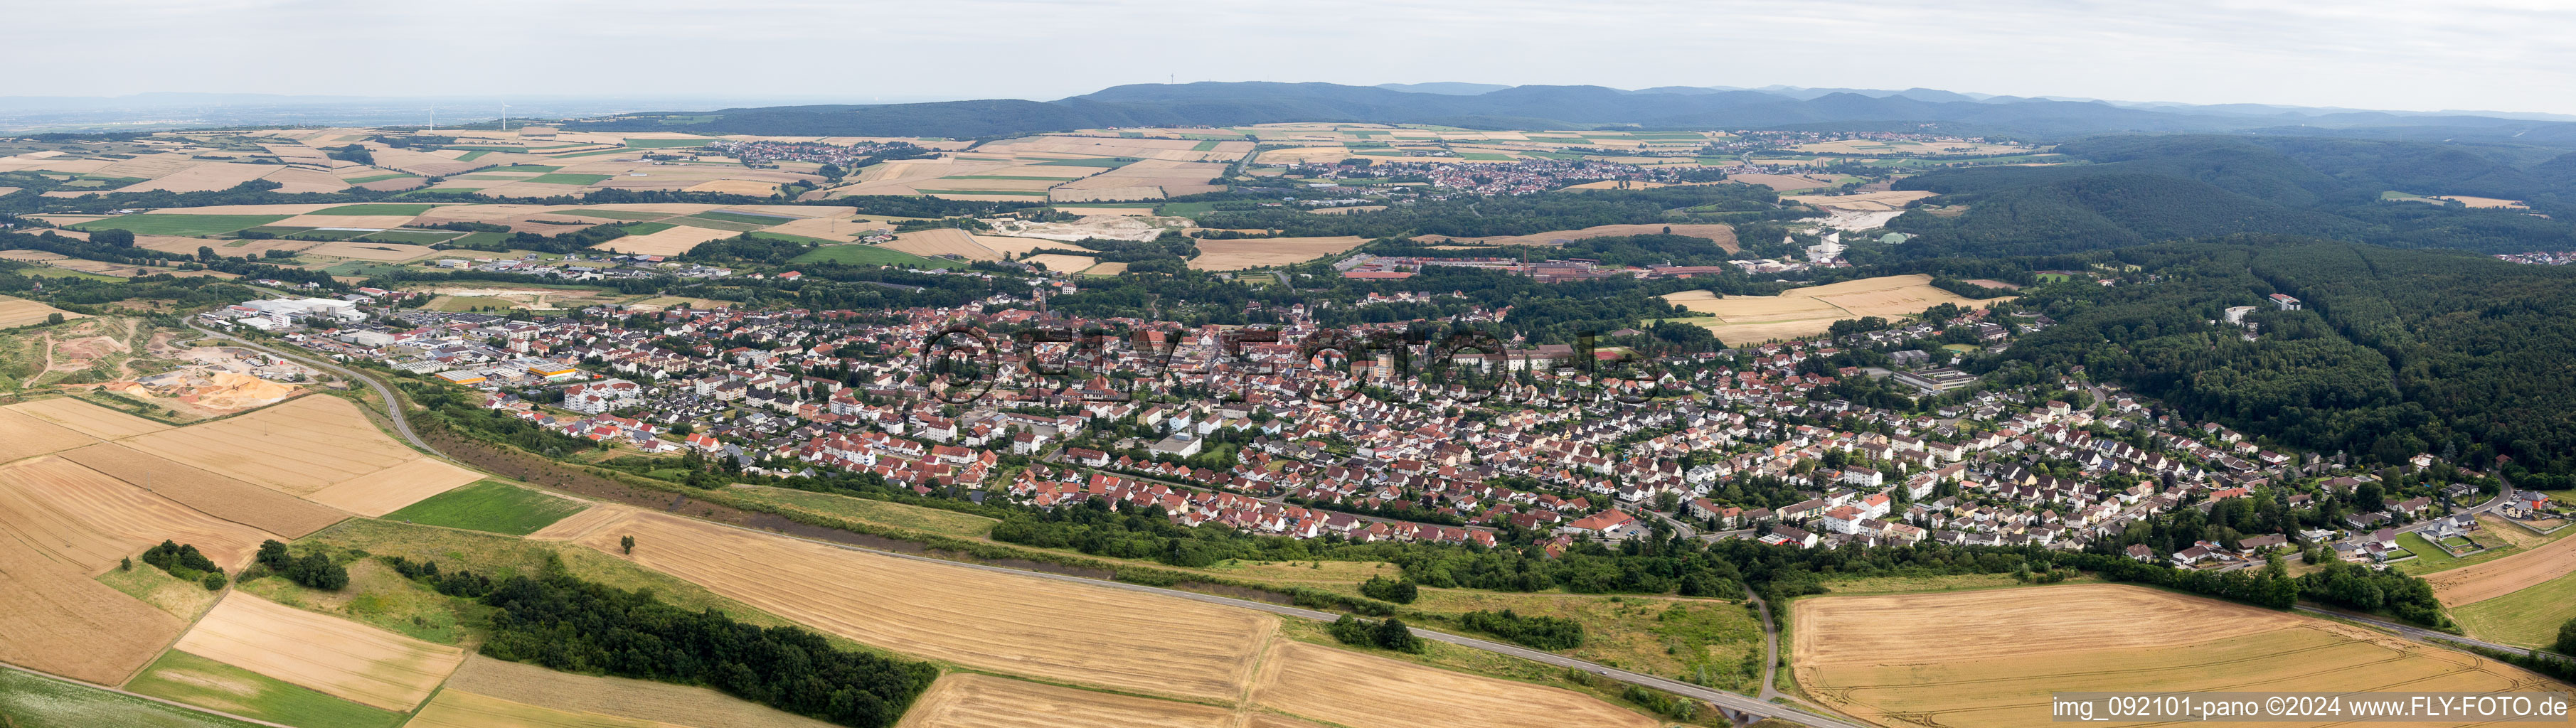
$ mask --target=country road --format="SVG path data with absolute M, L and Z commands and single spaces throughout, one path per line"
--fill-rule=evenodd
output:
M 1749 697 L 1654 676 L 1630 672 L 1554 654 L 1481 639 L 1416 628 L 1412 631 L 1423 638 L 1589 672 L 1616 680 L 1699 699 L 1739 713 L 1784 719 L 1819 728 L 1864 728 L 1857 725 Z M 1330 623 L 1342 614 L 1149 586 L 933 558 L 800 537 L 718 522 L 717 525 L 781 537 L 793 538 L 844 549 L 981 570 L 1015 574 L 1155 594 Z M 380 394 L 396 432 L 422 450 L 453 460 L 424 442 L 410 427 L 390 387 L 374 377 L 317 358 L 293 354 L 199 327 L 201 333 L 248 348 L 316 367 L 365 384 Z

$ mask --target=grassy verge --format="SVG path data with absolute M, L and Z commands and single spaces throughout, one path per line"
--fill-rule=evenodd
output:
M 158 568 L 138 563 L 131 569 L 112 569 L 97 577 L 98 581 L 184 620 L 193 621 L 215 602 L 219 594 L 208 590 L 200 583 L 179 580 Z
M 2556 641 L 2560 627 L 2576 617 L 2576 574 L 2568 574 L 2500 596 L 2449 609 L 2453 619 L 2469 635 L 2483 640 L 2526 647 L 2544 647 Z
M 153 728 L 259 728 L 254 724 L 193 711 L 140 698 L 59 681 L 7 669 L 0 669 L 0 724 L 15 728 L 96 728 L 108 726 L 149 726 Z
M 406 714 L 366 706 L 203 657 L 171 649 L 126 686 L 128 691 L 215 709 L 247 717 L 306 728 L 393 728 L 409 718 Z

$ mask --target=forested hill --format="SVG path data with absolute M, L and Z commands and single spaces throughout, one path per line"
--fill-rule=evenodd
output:
M 2244 233 L 2303 234 L 2401 247 L 2437 247 L 2504 253 L 2576 247 L 2576 155 L 2524 147 L 2372 141 L 2335 138 L 2195 135 L 2127 136 L 2093 138 L 2061 145 L 2059 151 L 2091 163 L 2049 167 L 1984 167 L 1940 171 L 1899 181 L 1896 187 L 1942 193 L 1888 225 L 1923 237 L 1890 251 L 1864 251 L 1863 256 L 2019 255 L 2120 247 L 2167 240 Z M 2418 195 L 2459 195 L 2527 201 L 2532 209 L 2482 209 L 2382 198 L 2389 191 Z
M 2563 476 L 2576 470 L 2576 294 L 2576 268 L 2512 264 L 2454 251 L 2406 250 L 2305 238 L 2238 236 L 2215 242 L 2164 243 L 2111 251 L 2111 261 L 2138 266 L 2158 279 L 2113 287 L 2058 285 L 2032 290 L 2022 301 L 2061 319 L 2060 325 L 2024 337 L 1996 367 L 2083 365 L 2094 378 L 2120 381 L 2181 408 L 2187 416 L 2313 448 L 2396 462 L 2420 452 L 2448 456 L 2482 467 L 2504 454 L 2520 468 Z M 2262 306 L 2248 318 L 2260 325 L 2260 336 L 2250 343 L 2222 319 L 2229 306 Z M 2303 299 L 2305 311 L 2277 311 L 2265 299 L 2274 292 Z M 2515 481 L 2530 487 L 2566 487 L 2563 478 L 2535 475 Z
M 1431 123 L 1483 128 L 1585 128 L 1609 124 L 1714 129 L 1905 126 L 1909 131 L 1944 130 L 1956 133 L 2070 136 L 2129 131 L 2173 132 L 2259 129 L 2314 124 L 2353 126 L 2452 124 L 2500 134 L 2545 131 L 2576 124 L 2473 117 L 2408 117 L 2374 113 L 2329 115 L 2192 107 L 2142 108 L 2104 103 L 2001 97 L 1981 99 L 1926 89 L 1877 94 L 1838 89 L 1818 93 L 1673 87 L 1632 91 L 1593 86 L 1516 86 L 1465 94 L 1317 83 L 1205 82 L 1120 86 L 1054 101 L 996 100 L 855 106 L 795 106 L 630 114 L 567 125 L 574 129 L 776 135 L 973 137 L 1132 126 L 1213 126 L 1296 121 Z

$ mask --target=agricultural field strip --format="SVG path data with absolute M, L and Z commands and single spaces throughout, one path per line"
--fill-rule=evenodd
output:
M 464 652 L 458 648 L 421 641 L 337 617 L 295 609 L 236 590 L 179 639 L 174 648 L 373 707 L 407 712 L 420 704 L 464 661 Z
M 402 728 L 692 728 L 675 724 L 624 718 L 603 714 L 574 712 L 482 695 L 466 690 L 449 688 L 442 690 Z M 720 728 L 714 725 L 697 728 Z
M 2435 573 L 2426 577 L 2445 606 L 2456 608 L 2499 597 L 2576 572 L 2576 538 L 2561 538 L 2519 554 Z
M 147 701 L 190 713 L 211 715 L 248 724 L 276 728 L 298 728 L 292 726 L 245 717 L 218 709 L 188 704 L 160 697 L 135 693 L 120 688 L 4 662 L 0 662 L 0 669 L 72 685 L 79 689 L 104 692 L 129 698 Z
M 1234 724 L 1234 709 L 1075 689 L 971 673 L 948 673 L 922 694 L 896 727 L 901 728 L 1225 728 Z
M 134 448 L 299 496 L 310 496 L 325 488 L 382 472 L 425 456 L 391 441 L 364 420 L 351 403 L 331 397 L 305 397 L 245 415 L 199 425 L 139 435 L 121 441 Z M 245 447 L 256 442 L 268 446 Z
M 462 666 L 443 683 L 443 691 L 465 691 L 489 698 L 631 719 L 712 728 L 824 728 L 831 724 L 758 705 L 706 688 L 643 680 L 574 674 L 523 663 L 505 661 L 469 654 Z
M 1796 708 L 1769 703 L 1743 694 L 1721 691 L 1650 675 L 1641 674 L 1507 644 L 1418 628 L 1413 632 L 1427 639 L 1598 674 L 1621 681 L 1713 702 L 1733 710 L 1763 716 L 1780 716 L 1814 728 L 1860 728 L 1853 724 Z M 1325 622 L 1336 620 L 1340 614 L 1193 592 L 980 564 L 957 562 L 817 540 L 702 521 L 702 525 L 829 548 L 952 567 L 1088 585 L 1100 588 L 1149 594 Z M 528 536 L 536 540 L 613 541 L 606 532 L 610 524 L 623 521 L 626 509 L 611 506 L 593 508 Z
M 117 567 L 120 561 L 166 539 L 196 546 L 211 560 L 230 573 L 247 563 L 260 542 L 278 537 L 274 534 L 235 522 L 219 519 L 72 461 L 56 457 L 42 457 L 0 467 L 0 525 L 7 525 L 7 537 L 85 574 L 95 575 Z

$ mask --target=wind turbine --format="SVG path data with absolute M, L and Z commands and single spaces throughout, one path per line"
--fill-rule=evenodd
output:
M 501 131 L 507 131 L 507 110 L 508 106 L 505 102 L 501 104 Z

